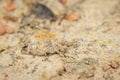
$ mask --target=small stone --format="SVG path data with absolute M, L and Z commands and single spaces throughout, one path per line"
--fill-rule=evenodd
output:
M 6 15 L 2 17 L 4 18 L 3 19 L 7 20 L 5 21 L 9 21 L 16 22 L 17 20 L 17 18 L 15 17 L 10 16 Z
M 25 58 L 22 56 L 17 56 L 16 59 L 20 60 L 24 60 Z
M 4 25 L 0 25 L 0 35 L 3 35 L 5 32 L 5 26 Z
M 67 20 L 75 21 L 79 19 L 79 16 L 77 14 L 73 13 L 69 14 L 68 13 L 65 17 L 66 21 Z
M 66 4 L 67 2 L 67 0 L 60 0 L 60 1 L 62 4 Z
M 9 33 L 10 34 L 14 32 L 14 29 L 10 27 L 6 27 L 6 33 Z
M 31 12 L 32 10 L 32 13 L 36 15 L 36 17 L 38 17 L 42 19 L 50 19 L 54 20 L 55 19 L 55 15 L 54 14 L 51 10 L 51 8 L 50 10 L 47 6 L 40 3 L 38 3 L 32 8 Z
M 6 8 L 8 11 L 12 11 L 16 9 L 16 7 L 14 3 L 14 0 L 12 0 L 7 4 Z

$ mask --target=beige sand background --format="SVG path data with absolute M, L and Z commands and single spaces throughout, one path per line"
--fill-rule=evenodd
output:
M 61 4 L 59 0 L 15 0 L 16 9 L 13 11 L 7 11 L 5 7 L 10 0 L 0 0 L 0 22 L 5 24 L 15 29 L 15 32 L 12 34 L 5 34 L 0 36 L 0 80 L 120 80 L 120 0 L 67 0 L 67 4 Z M 57 17 L 57 20 L 52 22 L 49 20 L 43 20 L 39 18 L 36 18 L 34 14 L 26 17 L 22 15 L 29 15 L 31 6 L 34 2 L 39 2 L 49 7 L 54 13 Z M 66 14 L 70 13 L 76 13 L 80 15 L 79 20 L 75 21 L 71 21 L 61 18 Z M 18 21 L 13 22 L 2 18 L 6 15 L 16 17 Z

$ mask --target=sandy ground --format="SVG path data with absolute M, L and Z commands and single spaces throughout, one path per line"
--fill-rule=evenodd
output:
M 13 11 L 8 11 L 5 6 L 9 3 L 9 0 L 0 0 L 0 22 L 9 26 L 15 29 L 15 32 L 11 34 L 5 34 L 0 36 L 0 80 L 120 80 L 120 0 L 67 0 L 67 4 L 63 4 L 58 0 L 15 0 L 14 3 L 16 5 L 16 9 Z M 42 3 L 50 8 L 57 17 L 57 20 L 53 21 L 46 19 L 42 19 L 37 17 L 33 14 L 29 14 L 31 13 L 30 9 L 33 7 L 33 3 L 37 2 Z M 68 14 L 70 13 L 75 13 L 79 15 L 79 19 L 77 21 L 73 21 L 67 20 L 63 18 L 64 14 Z M 2 17 L 7 16 L 5 15 L 14 17 L 18 20 L 15 21 L 7 20 Z

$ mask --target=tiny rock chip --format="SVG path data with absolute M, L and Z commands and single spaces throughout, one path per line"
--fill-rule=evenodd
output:
M 77 14 L 73 13 L 69 14 L 68 13 L 65 17 L 66 21 L 67 20 L 75 21 L 79 19 L 79 16 Z
M 5 26 L 0 24 L 0 35 L 3 35 L 5 32 Z
M 14 32 L 14 29 L 10 27 L 6 27 L 6 33 L 9 33 L 10 34 Z
M 38 3 L 31 9 L 33 10 L 31 10 L 33 14 L 34 14 L 38 17 L 44 19 L 53 19 L 54 21 L 55 17 L 55 16 L 53 12 L 46 6 L 40 3 Z
M 16 59 L 20 60 L 24 60 L 25 58 L 21 56 L 17 56 Z
M 62 4 L 66 4 L 67 2 L 67 0 L 60 0 L 60 1 Z

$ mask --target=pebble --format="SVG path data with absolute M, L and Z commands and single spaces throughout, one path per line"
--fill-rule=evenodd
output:
M 14 33 L 14 29 L 8 26 L 1 23 L 0 24 L 0 35 L 2 35 L 6 33 L 10 34 L 13 33 Z
M 31 9 L 33 10 L 31 10 L 33 14 L 34 14 L 38 17 L 42 19 L 55 19 L 55 16 L 51 9 L 46 6 L 46 5 L 39 3 L 38 3 Z
M 66 4 L 67 2 L 67 0 L 60 0 L 60 1 L 62 4 Z
M 16 9 L 16 7 L 14 3 L 14 0 L 12 0 L 6 5 L 6 9 L 9 11 L 12 11 Z
M 3 19 L 4 19 L 8 21 L 16 22 L 17 21 L 17 17 L 14 17 L 5 15 L 4 17 L 3 15 Z
M 66 21 L 67 20 L 75 21 L 79 19 L 79 16 L 77 14 L 73 13 L 69 14 L 68 13 L 65 17 Z
M 6 33 L 9 33 L 10 34 L 14 32 L 14 29 L 10 27 L 5 27 L 6 29 Z
M 6 30 L 5 31 L 5 26 L 1 25 L 0 26 L 0 35 L 3 35 L 4 34 Z

